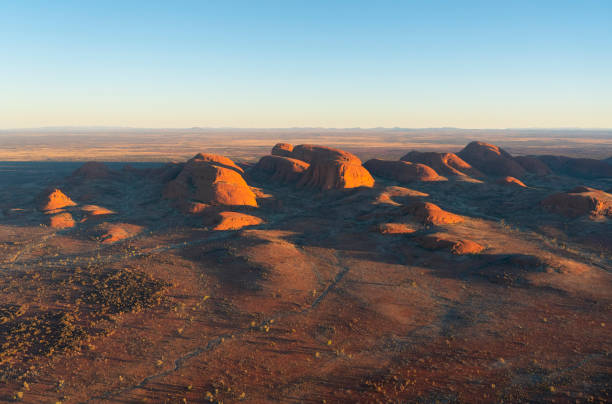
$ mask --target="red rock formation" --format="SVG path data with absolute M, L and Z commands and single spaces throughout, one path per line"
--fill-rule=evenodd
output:
M 232 169 L 236 171 L 242 175 L 244 173 L 243 169 L 236 165 L 234 161 L 224 156 L 212 154 L 198 153 L 191 159 L 187 162 L 196 162 L 194 161 L 208 162 L 221 167 Z
M 257 173 L 262 173 L 270 176 L 272 180 L 283 182 L 298 182 L 309 167 L 309 164 L 303 161 L 287 157 L 284 157 L 276 155 L 263 156 L 252 170 Z
M 257 225 L 262 224 L 263 220 L 255 216 L 250 215 L 236 212 L 227 211 L 219 213 L 216 219 L 216 224 L 213 228 L 213 230 L 221 231 L 226 230 L 236 230 L 241 229 L 245 227 Z
M 306 145 L 298 145 L 293 150 L 290 157 L 309 163 L 310 165 L 299 182 L 297 186 L 318 188 L 323 190 L 349 188 L 362 187 L 360 186 L 371 187 L 374 185 L 374 180 L 370 174 L 361 164 L 361 160 L 350 153 L 340 150 L 322 146 Z
M 461 222 L 464 220 L 461 216 L 445 211 L 438 206 L 432 203 L 419 201 L 405 207 L 402 211 L 402 213 L 411 215 L 424 224 L 431 225 L 453 224 Z
M 186 201 L 195 201 L 212 205 L 238 205 L 257 206 L 255 195 L 249 187 L 238 170 L 232 166 L 234 162 L 229 163 L 221 156 L 201 158 L 197 157 L 187 162 L 178 176 L 167 184 L 163 193 L 165 198 Z
M 487 175 L 500 176 L 506 176 L 521 177 L 526 174 L 525 169 L 513 159 L 511 155 L 504 150 L 496 146 L 482 142 L 475 141 L 470 143 L 461 151 L 457 155 L 470 164 Z
M 75 223 L 71 214 L 66 212 L 53 215 L 49 217 L 49 226 L 53 228 L 59 229 L 68 228 L 74 227 Z
M 484 250 L 483 246 L 471 240 L 465 239 L 457 239 L 447 234 L 439 233 L 435 234 L 427 235 L 417 238 L 417 242 L 424 248 L 432 250 L 439 250 L 444 249 L 456 255 L 477 254 Z
M 52 211 L 65 208 L 71 206 L 76 206 L 77 204 L 73 201 L 60 190 L 56 188 L 52 190 L 46 191 L 39 197 L 39 209 L 42 211 Z
M 293 147 L 291 144 L 285 143 L 277 143 L 272 149 L 271 154 L 277 156 L 291 157 L 291 152 L 293 151 Z
M 586 215 L 593 217 L 612 217 L 612 195 L 603 191 L 588 187 L 580 186 L 569 191 L 551 195 L 543 200 L 541 203 L 544 208 L 552 212 L 573 218 Z
M 401 160 L 404 161 L 423 164 L 430 167 L 440 174 L 454 176 L 462 176 L 481 177 L 482 173 L 473 167 L 458 156 L 453 153 L 427 152 L 412 151 L 402 157 Z
M 407 183 L 415 181 L 441 181 L 446 180 L 446 178 L 439 176 L 434 169 L 423 164 L 417 164 L 405 161 L 396 161 L 375 159 L 371 159 L 364 164 L 365 168 L 373 174 L 380 177 L 395 180 L 401 183 Z
M 506 176 L 501 178 L 496 181 L 497 184 L 502 185 L 506 185 L 520 187 L 526 188 L 526 185 L 521 181 L 516 178 L 510 176 Z
M 541 175 L 547 175 L 552 174 L 552 170 L 544 162 L 533 156 L 517 156 L 513 159 L 518 163 L 528 172 L 532 174 Z

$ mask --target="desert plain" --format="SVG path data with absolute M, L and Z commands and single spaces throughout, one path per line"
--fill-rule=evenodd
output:
M 427 403 L 610 402 L 612 398 L 612 137 L 611 131 L 545 130 L 474 131 L 449 129 L 415 130 L 389 129 L 363 130 L 179 130 L 75 129 L 0 131 L 0 401 L 33 403 L 232 402 L 259 403 Z

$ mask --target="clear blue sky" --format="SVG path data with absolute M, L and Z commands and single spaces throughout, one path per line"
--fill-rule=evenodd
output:
M 188 127 L 195 126 L 272 127 L 313 126 L 336 127 L 432 127 L 451 126 L 473 128 L 540 127 L 612 127 L 612 1 L 345 1 L 126 1 L 22 1 L 3 1 L 0 7 L 0 128 L 70 125 L 109 125 L 147 127 Z

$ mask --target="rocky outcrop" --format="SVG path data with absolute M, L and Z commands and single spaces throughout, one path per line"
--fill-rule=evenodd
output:
M 279 155 L 271 155 L 262 157 L 253 169 L 253 173 L 268 176 L 271 180 L 286 183 L 291 183 L 298 182 L 309 167 L 310 165 L 303 161 L 287 157 L 277 156 Z
M 257 206 L 255 195 L 241 175 L 242 170 L 230 160 L 222 156 L 210 155 L 197 155 L 186 163 L 177 177 L 166 184 L 163 193 L 165 198 L 183 201 L 194 201 L 212 205 L 222 205 L 235 206 L 240 205 Z
M 372 187 L 374 184 L 374 180 L 368 171 L 362 165 L 360 159 L 350 153 L 340 150 L 322 146 L 308 145 L 299 145 L 294 147 L 290 157 L 310 164 L 300 180 L 297 186 L 317 188 L 324 190 L 363 187 Z
M 485 174 L 495 176 L 504 176 L 521 177 L 525 175 L 526 171 L 519 163 L 515 161 L 509 153 L 495 145 L 482 142 L 475 141 L 470 143 L 461 151 L 456 154 L 465 161 Z
M 78 205 L 73 201 L 59 189 L 55 188 L 44 192 L 38 197 L 38 203 L 40 211 L 55 211 L 66 207 L 75 206 Z
M 567 192 L 557 193 L 545 198 L 541 203 L 544 208 L 550 211 L 567 217 L 574 218 L 588 215 L 593 218 L 602 217 L 612 217 L 612 195 L 601 190 L 583 186 L 579 186 Z
M 412 151 L 402 157 L 401 160 L 414 163 L 423 164 L 433 169 L 440 174 L 450 176 L 459 176 L 482 177 L 483 174 L 468 163 L 455 154 L 453 153 L 427 152 Z
M 277 143 L 272 149 L 271 154 L 277 156 L 291 157 L 291 154 L 293 150 L 293 146 L 291 144 L 285 143 Z

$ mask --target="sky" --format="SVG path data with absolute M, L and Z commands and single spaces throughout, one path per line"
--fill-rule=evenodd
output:
M 0 4 L 0 129 L 49 126 L 216 127 L 271 128 L 300 127 L 441 127 L 490 128 L 563 127 L 612 128 L 612 1 L 495 1 L 367 1 L 295 0 L 273 1 L 135 1 L 20 1 L 5 1 Z

